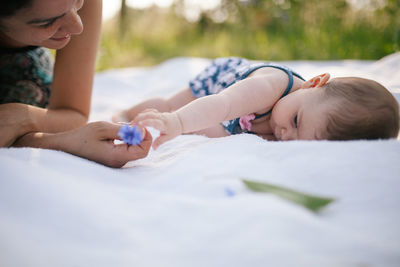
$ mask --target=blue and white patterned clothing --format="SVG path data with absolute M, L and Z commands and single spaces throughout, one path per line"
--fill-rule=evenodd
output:
M 293 85 L 293 75 L 303 80 L 304 80 L 301 76 L 288 68 L 287 67 L 271 63 L 257 63 L 253 64 L 245 59 L 233 57 L 227 58 L 217 58 L 207 67 L 193 79 L 189 82 L 189 86 L 193 94 L 197 98 L 218 93 L 239 81 L 244 79 L 254 71 L 263 67 L 271 67 L 279 69 L 287 73 L 289 80 L 288 85 L 282 97 L 286 96 L 290 91 Z M 235 119 L 220 123 L 229 134 L 236 134 L 246 132 L 246 130 L 241 128 L 239 124 L 240 117 Z M 271 113 L 271 110 L 263 114 L 256 116 L 255 119 L 263 117 Z
M 0 104 L 11 103 L 20 103 L 32 105 L 44 108 L 48 105 L 53 77 L 53 59 L 48 49 L 41 47 L 26 47 L 24 48 L 12 50 L 0 49 Z

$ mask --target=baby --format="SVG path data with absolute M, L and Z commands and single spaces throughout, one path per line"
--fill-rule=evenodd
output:
M 330 79 L 330 75 L 325 73 L 306 81 L 297 73 L 283 66 L 269 63 L 260 63 L 254 64 L 242 58 L 219 58 L 189 82 L 189 87 L 168 99 L 152 98 L 113 116 L 113 121 L 132 121 L 137 124 L 157 128 L 160 132 L 160 136 L 154 140 L 153 147 L 155 149 L 165 142 L 181 134 L 201 134 L 211 137 L 220 137 L 232 134 L 245 133 L 255 134 L 267 140 L 323 140 L 384 139 L 397 137 L 399 130 L 399 106 L 392 94 L 377 82 L 363 78 L 347 77 Z

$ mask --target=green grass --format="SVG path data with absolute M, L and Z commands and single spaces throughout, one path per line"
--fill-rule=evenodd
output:
M 239 56 L 251 59 L 276 60 L 296 60 L 300 59 L 319 60 L 358 59 L 377 59 L 400 50 L 399 0 L 387 0 L 385 5 L 371 10 L 355 10 L 345 1 L 290 0 L 280 1 L 252 1 L 247 5 L 240 5 L 237 0 L 224 0 L 221 8 L 229 13 L 228 19 L 221 23 L 216 23 L 211 19 L 213 11 L 205 12 L 199 21 L 191 23 L 175 13 L 178 4 L 168 9 L 151 8 L 146 10 L 128 10 L 128 16 L 122 28 L 117 17 L 104 24 L 97 70 L 132 66 L 155 65 L 169 58 L 184 56 L 213 58 L 223 56 Z

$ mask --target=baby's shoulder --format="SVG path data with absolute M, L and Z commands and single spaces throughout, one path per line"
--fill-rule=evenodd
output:
M 281 73 L 285 74 L 286 73 L 281 70 L 276 68 L 265 66 L 266 67 L 261 67 L 253 71 L 248 77 L 261 76 L 274 76 L 274 74 L 281 74 Z
M 255 78 L 263 80 L 268 84 L 272 84 L 280 88 L 281 87 L 287 87 L 289 83 L 291 83 L 291 87 L 301 87 L 301 86 L 304 82 L 305 81 L 292 71 L 288 69 L 288 71 L 283 70 L 283 66 L 282 69 L 275 67 L 265 66 L 267 67 L 262 67 L 257 69 L 248 76 L 247 78 Z M 292 82 L 289 81 L 291 76 Z
M 260 81 L 262 85 L 263 84 L 267 86 L 272 86 L 280 88 L 280 87 L 284 87 L 287 85 L 288 81 L 288 75 L 283 71 L 279 69 L 268 67 L 263 67 L 256 70 L 247 77 L 248 78 L 256 79 Z
M 287 83 L 289 79 L 289 76 L 294 76 L 290 70 L 286 71 L 286 68 L 282 67 L 283 68 L 279 68 L 274 66 L 262 66 L 264 67 L 260 67 L 255 70 L 249 75 L 248 74 L 248 78 L 253 77 L 258 77 L 267 81 L 272 82 L 276 82 L 280 83 L 281 82 L 285 82 Z

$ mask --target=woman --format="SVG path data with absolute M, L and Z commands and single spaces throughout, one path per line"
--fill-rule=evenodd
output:
M 151 135 L 143 129 L 146 137 L 140 146 L 115 145 L 113 140 L 118 138 L 119 125 L 105 122 L 96 122 L 85 125 L 88 120 L 96 56 L 100 37 L 102 0 L 15 0 L 11 1 L 2 1 L 0 5 L 0 147 L 17 146 L 57 149 L 113 167 L 121 167 L 128 161 L 145 157 L 151 144 Z M 53 68 L 51 56 L 46 48 L 57 50 Z

